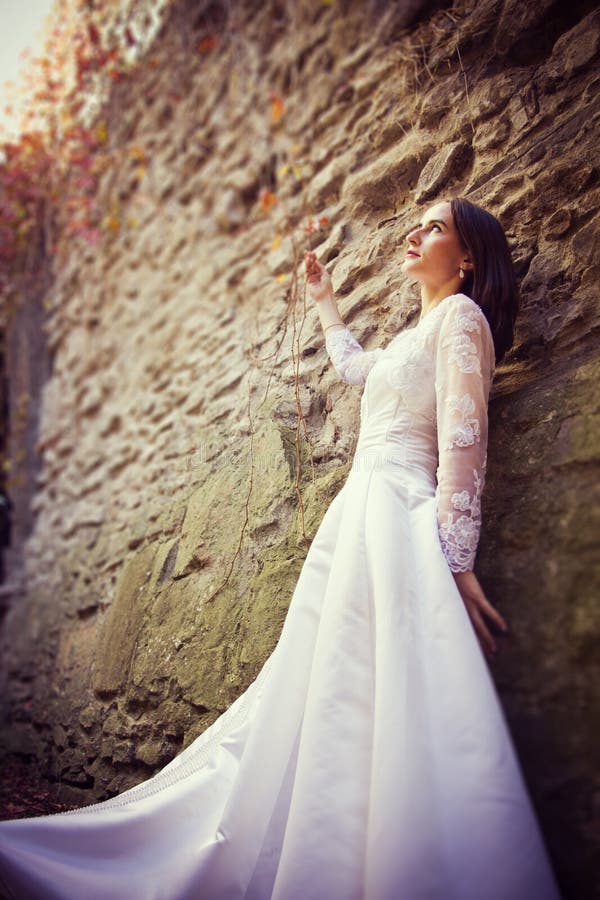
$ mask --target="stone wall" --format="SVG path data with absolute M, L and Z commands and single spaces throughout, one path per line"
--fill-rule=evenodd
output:
M 45 290 L 43 324 L 31 303 L 11 322 L 6 338 L 11 397 L 10 443 L 14 477 L 39 466 L 9 559 L 13 598 L 3 628 L 5 751 L 35 756 L 71 803 L 97 800 L 145 778 L 196 737 L 251 682 L 275 645 L 309 541 L 328 503 L 344 482 L 357 433 L 360 390 L 342 384 L 329 364 L 315 310 L 304 305 L 301 257 L 307 247 L 330 267 L 343 318 L 366 348 L 384 344 L 418 313 L 418 298 L 399 273 L 403 238 L 425 202 L 465 194 L 498 215 L 510 238 L 524 293 L 515 344 L 496 376 L 490 408 L 490 439 L 483 531 L 477 569 L 485 590 L 511 624 L 511 634 L 492 669 L 566 898 L 592 896 L 592 870 L 599 848 L 592 831 L 593 735 L 598 732 L 596 625 L 598 504 L 598 265 L 594 254 L 598 217 L 597 155 L 599 15 L 592 2 L 490 0 L 408 4 L 335 2 L 201 3 L 175 2 L 151 52 L 154 63 L 114 89 L 108 133 L 124 164 L 104 177 L 100 198 L 119 224 L 96 249 L 75 248 L 57 264 Z M 28 437 L 18 427 L 16 403 L 47 353 L 46 382 L 30 396 Z M 45 345 L 29 358 L 22 338 L 30 327 Z

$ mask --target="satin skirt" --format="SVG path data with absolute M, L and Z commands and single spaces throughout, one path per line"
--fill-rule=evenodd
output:
M 0 880 L 7 897 L 19 900 L 365 900 L 557 900 L 560 895 L 495 687 L 469 618 L 439 545 L 433 484 L 424 474 L 394 464 L 356 465 L 323 517 L 298 580 L 279 641 L 254 682 L 211 727 L 154 777 L 108 801 L 68 813 L 0 823 Z

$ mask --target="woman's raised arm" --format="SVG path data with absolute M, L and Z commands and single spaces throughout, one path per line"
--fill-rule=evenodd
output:
M 329 273 L 318 261 L 315 254 L 307 251 L 305 255 L 307 278 L 307 293 L 316 304 L 322 327 L 325 335 L 327 352 L 334 368 L 342 380 L 349 384 L 363 385 L 370 370 L 381 353 L 383 348 L 365 351 L 349 329 L 343 323 L 336 302 Z

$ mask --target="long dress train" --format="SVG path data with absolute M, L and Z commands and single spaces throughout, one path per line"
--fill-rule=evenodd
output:
M 277 646 L 252 684 L 212 726 L 153 778 L 107 801 L 69 813 L 0 823 L 0 877 L 6 896 L 18 900 L 414 900 L 556 900 L 560 897 L 495 687 L 451 572 L 471 570 L 478 542 L 487 445 L 487 405 L 494 368 L 493 342 L 485 316 L 472 300 L 461 294 L 448 296 L 413 328 L 401 332 L 386 347 L 365 352 L 348 329 L 329 330 L 326 345 L 333 365 L 345 382 L 363 385 L 360 436 L 348 478 L 326 512 L 307 555 Z

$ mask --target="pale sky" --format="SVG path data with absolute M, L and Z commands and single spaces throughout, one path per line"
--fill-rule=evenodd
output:
M 8 100 L 6 88 L 6 81 L 20 82 L 20 71 L 23 65 L 19 55 L 25 49 L 31 49 L 33 56 L 39 56 L 43 48 L 42 33 L 46 18 L 55 0 L 0 0 L 0 143 L 7 135 L 5 131 L 11 127 L 4 114 L 4 107 Z

